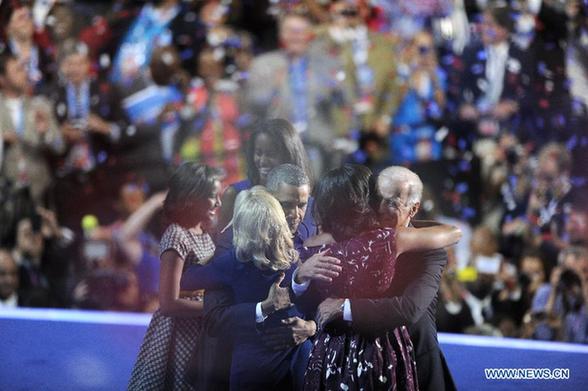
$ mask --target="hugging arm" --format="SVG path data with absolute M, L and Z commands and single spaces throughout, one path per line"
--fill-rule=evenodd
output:
M 445 250 L 433 250 L 423 253 L 416 254 L 413 258 L 404 261 L 415 261 L 424 262 L 424 267 L 421 273 L 407 286 L 402 295 L 377 299 L 351 299 L 352 328 L 362 334 L 377 334 L 391 330 L 402 325 L 410 325 L 415 323 L 421 318 L 436 296 L 439 289 L 443 269 L 447 262 L 447 255 Z
M 210 263 L 205 266 L 197 265 L 190 265 L 184 272 L 181 277 L 181 289 L 184 290 L 210 289 L 219 287 L 225 285 L 230 285 L 233 273 L 233 269 L 230 264 L 232 260 L 231 253 L 225 253 L 218 257 L 213 259 Z
M 418 251 L 424 251 L 443 248 L 457 243 L 461 237 L 461 230 L 454 226 L 442 224 L 434 226 L 421 228 L 405 227 L 407 228 L 398 228 L 396 234 L 396 249 L 397 255 L 407 252 Z
M 247 303 L 235 304 L 233 293 L 231 289 L 227 287 L 220 287 L 205 292 L 204 301 L 204 324 L 208 335 L 215 337 L 221 337 L 233 335 L 236 327 L 240 331 L 249 332 L 251 333 L 255 331 L 255 311 L 256 303 Z

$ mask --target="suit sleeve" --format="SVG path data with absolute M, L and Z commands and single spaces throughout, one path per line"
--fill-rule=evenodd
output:
M 432 250 L 404 260 L 407 261 L 424 262 L 424 268 L 421 274 L 411 283 L 407 287 L 401 296 L 378 299 L 357 299 L 351 300 L 352 326 L 355 330 L 361 333 L 376 334 L 404 325 L 414 324 L 420 319 L 436 296 L 439 288 L 442 271 L 447 262 L 447 253 L 443 250 Z
M 214 289 L 224 286 L 230 286 L 234 275 L 234 268 L 232 267 L 233 253 L 230 252 L 213 259 L 210 263 L 205 266 L 195 264 L 189 266 L 182 275 L 180 286 L 182 290 Z
M 204 299 L 204 326 L 208 335 L 215 337 L 229 336 L 233 334 L 236 328 L 243 332 L 253 333 L 256 327 L 255 316 L 255 309 L 256 303 L 249 303 L 235 304 L 233 294 L 231 288 L 220 288 L 206 291 Z

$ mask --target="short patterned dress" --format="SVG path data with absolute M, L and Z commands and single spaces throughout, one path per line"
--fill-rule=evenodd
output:
M 332 322 L 317 333 L 305 375 L 304 390 L 418 390 L 413 348 L 407 329 L 403 326 L 379 335 L 361 335 L 353 331 L 345 321 Z M 329 284 L 313 283 L 305 299 L 316 304 L 329 297 L 354 299 L 361 298 L 382 298 L 389 287 L 394 276 L 396 261 L 396 252 L 395 231 L 391 229 L 378 229 L 360 235 L 348 241 L 318 247 L 306 248 L 301 252 L 301 259 L 307 259 L 316 252 L 329 248 L 328 255 L 338 258 L 342 263 L 342 273 Z
M 194 357 L 201 331 L 201 318 L 180 318 L 165 316 L 158 309 L 154 314 L 148 328 L 132 373 L 128 388 L 130 390 L 194 390 L 199 388 L 192 385 L 190 379 L 191 371 L 190 365 Z M 176 224 L 172 224 L 167 228 L 160 242 L 160 254 L 170 250 L 175 251 L 184 261 L 184 271 L 190 264 L 204 264 L 214 255 L 215 247 L 210 236 L 206 233 L 199 235 Z

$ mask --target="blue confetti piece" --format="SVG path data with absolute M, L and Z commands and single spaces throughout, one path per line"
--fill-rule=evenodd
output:
M 471 68 L 472 73 L 475 74 L 481 74 L 484 72 L 484 68 L 482 64 L 474 64 Z
M 483 61 L 485 61 L 487 58 L 487 54 L 485 50 L 480 50 L 479 52 L 478 50 L 477 56 L 478 60 Z
M 539 74 L 544 75 L 546 73 L 547 69 L 546 64 L 543 62 L 538 62 L 537 67 Z
M 100 151 L 97 155 L 97 160 L 99 163 L 103 163 L 107 160 L 108 156 L 108 154 L 104 151 Z
M 469 189 L 469 187 L 467 183 L 463 182 L 456 184 L 455 189 L 457 192 L 462 194 L 467 192 Z
M 576 176 L 570 178 L 570 181 L 573 187 L 577 187 L 576 188 L 585 186 L 588 182 L 588 180 L 586 177 L 582 177 Z
M 463 172 L 466 172 L 471 170 L 471 165 L 469 161 L 464 160 L 459 163 L 459 170 Z
M 470 219 L 475 217 L 476 216 L 476 212 L 473 208 L 467 207 L 463 209 L 462 215 L 463 215 L 465 219 Z
M 578 145 L 578 139 L 576 135 L 572 135 L 570 139 L 568 140 L 566 144 L 566 148 L 571 151 L 572 150 Z
M 443 55 L 441 62 L 446 65 L 451 65 L 453 62 L 453 55 L 449 54 L 444 56 Z
M 458 142 L 458 148 L 461 150 L 465 150 L 467 146 L 466 140 L 462 139 L 459 139 Z
M 361 150 L 358 150 L 354 152 L 352 156 L 354 161 L 360 164 L 364 164 L 367 160 L 368 157 L 367 153 Z
M 194 52 L 193 50 L 188 48 L 180 52 L 180 57 L 182 61 L 184 61 L 190 59 L 194 57 Z

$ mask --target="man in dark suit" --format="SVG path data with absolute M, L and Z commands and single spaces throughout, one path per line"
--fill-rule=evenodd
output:
M 533 71 L 533 56 L 527 51 L 522 50 L 512 41 L 511 36 L 514 29 L 513 11 L 507 6 L 492 6 L 485 11 L 480 25 L 481 40 L 466 47 L 462 55 L 454 58 L 449 76 L 448 94 L 448 111 L 454 118 L 453 127 L 457 133 L 472 144 L 480 137 L 493 137 L 499 132 L 500 128 L 513 123 L 514 118 L 530 106 L 531 95 L 530 76 Z
M 109 210 L 123 181 L 123 175 L 120 168 L 120 141 L 126 139 L 131 127 L 123 110 L 118 94 L 109 86 L 92 77 L 90 73 L 90 62 L 88 48 L 84 43 L 72 41 L 64 43 L 60 57 L 60 69 L 64 79 L 52 89 L 51 99 L 54 103 L 54 113 L 67 145 L 66 153 L 59 165 L 55 190 L 55 197 L 60 219 L 67 226 L 79 226 L 79 222 L 83 215 L 89 213 L 96 214 L 101 220 L 108 218 L 104 211 Z M 72 196 L 75 197 L 73 203 L 78 205 L 76 212 L 71 214 Z
M 437 340 L 436 319 L 437 293 L 439 289 L 442 271 L 447 262 L 447 256 L 444 249 L 424 252 L 403 254 L 398 261 L 396 274 L 386 297 L 379 299 L 327 299 L 318 306 L 317 317 L 319 325 L 338 318 L 351 322 L 351 326 L 358 332 L 366 334 L 378 334 L 403 325 L 407 325 L 414 347 L 419 386 L 421 390 L 452 390 L 456 388 Z M 408 226 L 418 211 L 422 194 L 422 182 L 416 174 L 404 167 L 392 166 L 382 171 L 377 180 L 377 203 L 381 224 L 390 227 Z M 316 278 L 316 273 L 308 273 L 303 263 L 298 270 L 298 278 L 307 273 Z

